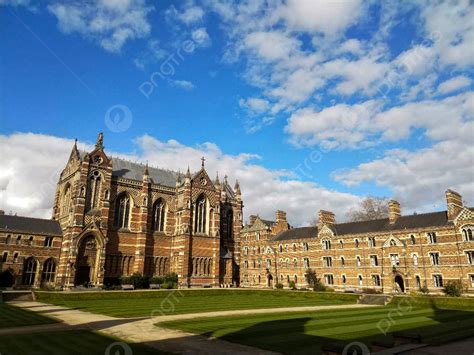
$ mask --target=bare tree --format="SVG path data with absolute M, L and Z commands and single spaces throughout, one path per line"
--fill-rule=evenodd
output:
M 348 220 L 353 222 L 358 221 L 365 221 L 377 219 L 387 218 L 388 214 L 388 199 L 369 196 L 363 200 L 358 208 L 354 208 L 349 211 L 347 215 Z

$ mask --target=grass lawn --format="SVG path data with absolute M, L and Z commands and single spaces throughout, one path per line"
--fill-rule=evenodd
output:
M 57 321 L 37 313 L 25 310 L 8 304 L 0 303 L 0 328 L 12 327 L 32 325 L 38 325 L 45 324 L 56 323 Z
M 119 292 L 73 293 L 65 293 L 37 292 L 36 297 L 39 302 L 51 303 L 77 309 L 118 317 L 133 317 L 167 314 L 176 314 L 230 310 L 266 308 L 299 306 L 338 305 L 356 303 L 358 296 L 347 294 L 321 293 L 295 291 L 233 290 L 172 290 L 170 291 Z
M 390 343 L 394 332 L 401 332 L 420 335 L 423 343 L 438 344 L 474 335 L 474 302 L 469 301 L 468 304 L 461 305 L 451 301 L 439 308 L 428 303 L 415 300 L 408 302 L 395 298 L 392 303 L 384 307 L 360 309 L 332 310 L 307 313 L 284 313 L 248 316 L 219 317 L 165 322 L 158 325 L 188 332 L 220 338 L 228 341 L 286 353 L 301 353 L 318 352 L 322 345 L 331 344 L 342 347 L 354 341 L 364 342 L 370 349 L 372 341 L 380 341 Z
M 41 333 L 1 336 L 0 337 L 0 354 L 5 355 L 43 354 L 47 355 L 54 354 L 86 354 L 90 355 L 97 354 L 103 355 L 108 347 L 115 342 L 121 342 L 119 340 L 90 331 L 82 330 L 72 330 L 68 331 Z M 137 344 L 127 344 L 134 354 L 159 354 L 160 352 L 143 345 Z M 130 352 L 125 352 L 119 346 L 115 345 L 109 349 L 108 354 L 126 354 Z

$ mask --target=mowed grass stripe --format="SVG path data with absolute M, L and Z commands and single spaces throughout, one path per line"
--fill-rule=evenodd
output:
M 17 307 L 12 305 L 1 303 L 0 306 L 0 328 L 12 327 L 32 325 L 48 324 L 58 322 L 55 320 L 40 314 Z
M 201 291 L 175 290 L 165 292 L 161 291 L 153 292 L 121 293 L 95 293 L 96 299 L 92 299 L 90 294 L 76 294 L 38 293 L 38 300 L 101 314 L 119 317 L 133 317 L 163 314 L 176 314 L 230 310 L 291 307 L 305 306 L 336 305 L 355 303 L 358 297 L 353 295 L 335 295 L 304 292 L 270 291 L 253 291 L 217 290 Z M 138 298 L 137 296 L 142 294 L 143 298 Z

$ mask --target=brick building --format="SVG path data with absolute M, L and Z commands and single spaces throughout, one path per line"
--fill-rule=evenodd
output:
M 210 179 L 205 169 L 203 158 L 201 170 L 191 175 L 188 167 L 186 175 L 106 156 L 103 145 L 103 135 L 99 134 L 95 147 L 91 152 L 80 152 L 75 144 L 65 167 L 61 173 L 57 186 L 52 220 L 43 220 L 1 215 L 0 222 L 8 218 L 8 223 L 0 224 L 0 252 L 3 246 L 5 261 L 1 267 L 10 269 L 17 283 L 38 287 L 44 280 L 41 275 L 46 256 L 54 261 L 54 275 L 46 281 L 66 287 L 88 283 L 99 286 L 107 279 L 138 273 L 146 275 L 164 275 L 170 272 L 177 272 L 180 285 L 184 286 L 207 285 L 236 285 L 239 281 L 239 240 L 242 223 L 242 204 L 240 188 L 237 181 L 233 189 L 227 182 L 227 177 L 222 181 Z M 52 246 L 44 249 L 44 238 L 51 234 L 54 238 Z M 23 243 L 25 233 L 33 236 L 33 245 L 27 245 Z M 21 235 L 22 244 L 12 244 Z M 23 229 L 23 225 L 30 226 L 32 230 Z
M 389 201 L 389 218 L 362 222 L 336 223 L 334 214 L 327 211 L 319 211 L 319 223 L 314 227 L 291 228 L 287 223 L 285 213 L 277 210 L 276 221 L 267 221 L 255 216 L 250 216 L 250 223 L 241 230 L 241 285 L 245 287 L 272 287 L 278 282 L 287 287 L 292 280 L 299 287 L 307 287 L 306 271 L 311 268 L 326 286 L 339 290 L 354 290 L 366 288 L 372 288 L 385 292 L 406 292 L 412 290 L 417 290 L 426 285 L 431 292 L 440 292 L 444 284 L 450 280 L 461 280 L 470 293 L 474 291 L 474 209 L 463 206 L 462 197 L 456 192 L 450 190 L 446 191 L 447 211 L 402 216 L 399 204 L 395 201 Z

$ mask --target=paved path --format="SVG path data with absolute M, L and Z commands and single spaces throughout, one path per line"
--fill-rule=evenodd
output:
M 16 302 L 16 306 L 43 314 L 59 320 L 61 324 L 43 325 L 0 329 L 0 335 L 27 333 L 46 331 L 55 331 L 71 329 L 88 329 L 97 331 L 106 335 L 117 337 L 127 342 L 144 344 L 162 351 L 175 353 L 226 354 L 276 354 L 271 352 L 218 339 L 206 337 L 175 330 L 155 326 L 156 323 L 173 320 L 208 317 L 273 313 L 282 312 L 307 312 L 330 309 L 375 307 L 368 305 L 342 305 L 303 307 L 295 307 L 211 312 L 135 318 L 118 318 L 81 311 L 53 305 L 36 302 Z

